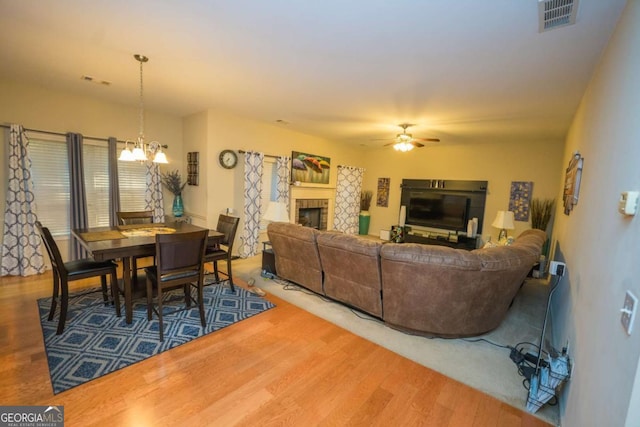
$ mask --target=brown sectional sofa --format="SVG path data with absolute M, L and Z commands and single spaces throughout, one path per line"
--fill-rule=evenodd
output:
M 268 227 L 268 235 L 273 247 L 278 276 L 382 319 L 390 326 L 413 333 L 432 336 L 457 337 L 481 335 L 497 327 L 505 317 L 511 303 L 531 268 L 539 258 L 547 234 L 539 230 L 528 230 L 522 233 L 511 246 L 502 246 L 468 251 L 433 245 L 384 243 L 364 237 L 333 232 L 320 231 L 287 223 L 271 223 Z

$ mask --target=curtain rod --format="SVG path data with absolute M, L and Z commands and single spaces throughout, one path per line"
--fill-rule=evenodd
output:
M 22 128 L 26 131 L 42 133 L 46 134 L 66 137 L 66 133 L 43 130 L 26 128 Z M 95 137 L 83 135 L 83 139 L 86 139 L 99 141 L 108 142 L 108 138 Z M 0 127 L 10 129 L 10 125 L 0 124 Z M 126 144 L 127 141 L 119 140 L 115 140 L 119 143 Z M 160 146 L 163 148 L 168 149 L 168 145 L 164 144 Z M 135 143 L 135 141 L 129 141 L 131 143 Z
M 264 154 L 265 157 L 273 158 L 277 158 L 284 157 L 286 156 L 281 156 L 266 154 Z M 243 150 L 239 150 L 237 151 L 241 154 L 244 154 L 248 152 Z

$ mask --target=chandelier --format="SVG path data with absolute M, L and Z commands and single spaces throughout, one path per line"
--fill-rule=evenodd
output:
M 165 154 L 161 149 L 169 147 L 166 145 L 161 145 L 158 141 L 153 141 L 149 143 L 145 143 L 144 138 L 144 109 L 143 86 L 143 64 L 148 61 L 148 57 L 136 53 L 134 57 L 140 64 L 140 123 L 139 134 L 135 142 L 129 140 L 125 141 L 125 146 L 120 155 L 118 160 L 125 161 L 138 161 L 143 162 L 150 159 L 155 163 L 160 163 L 167 164 L 168 162 Z M 129 148 L 130 143 L 133 148 Z

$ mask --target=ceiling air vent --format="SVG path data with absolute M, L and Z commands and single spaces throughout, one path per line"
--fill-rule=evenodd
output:
M 574 24 L 576 19 L 577 9 L 579 0 L 538 0 L 539 24 L 539 32 L 542 32 L 565 26 Z

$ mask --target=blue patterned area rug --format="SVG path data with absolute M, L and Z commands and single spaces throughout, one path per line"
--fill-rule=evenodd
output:
M 235 293 L 231 292 L 226 281 L 224 285 L 220 284 L 205 286 L 204 291 L 206 319 L 206 327 L 202 329 L 198 309 L 194 308 L 166 315 L 163 320 L 165 332 L 164 342 L 160 342 L 158 333 L 159 323 L 155 314 L 152 321 L 147 321 L 146 300 L 134 301 L 133 320 L 131 324 L 126 324 L 123 304 L 122 317 L 118 318 L 112 305 L 103 305 L 101 291 L 71 299 L 64 333 L 56 336 L 57 314 L 53 321 L 47 321 L 51 298 L 38 299 L 38 305 L 53 390 L 56 394 L 135 363 L 275 307 L 273 303 L 238 286 Z M 180 289 L 167 294 L 165 301 L 167 311 L 184 306 L 184 295 Z

